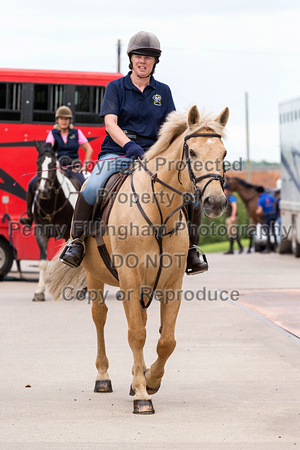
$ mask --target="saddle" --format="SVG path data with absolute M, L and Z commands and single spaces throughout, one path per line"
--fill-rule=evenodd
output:
M 103 237 L 107 230 L 107 226 L 110 214 L 118 192 L 123 184 L 129 173 L 115 173 L 108 178 L 108 179 L 101 188 L 98 195 L 94 208 L 92 218 L 93 223 L 92 225 L 91 236 L 96 238 L 98 250 L 102 259 L 106 266 L 118 281 L 118 274 L 112 262 L 104 242 Z

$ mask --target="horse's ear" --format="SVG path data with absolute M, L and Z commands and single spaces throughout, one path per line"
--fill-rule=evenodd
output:
M 34 142 L 34 146 L 35 146 L 38 152 L 40 152 L 41 146 L 36 140 L 32 141 Z
M 229 109 L 227 106 L 219 115 L 216 119 L 215 121 L 219 123 L 224 127 L 225 127 L 228 121 L 229 117 Z
M 54 152 L 56 152 L 58 148 L 58 142 L 56 139 L 55 141 L 52 148 Z
M 197 124 L 195 123 L 199 123 L 200 115 L 198 109 L 196 105 L 194 105 L 190 110 L 188 116 L 188 125 L 191 126 Z

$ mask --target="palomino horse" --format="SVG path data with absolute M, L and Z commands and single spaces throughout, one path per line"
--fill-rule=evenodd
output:
M 227 203 L 223 190 L 223 162 L 226 151 L 221 139 L 224 135 L 224 129 L 230 112 L 226 107 L 217 118 L 213 119 L 208 115 L 201 118 L 196 105 L 189 110 L 188 115 L 176 112 L 171 113 L 160 131 L 158 140 L 145 154 L 143 161 L 137 164 L 131 175 L 124 182 L 112 208 L 104 241 L 111 258 L 115 255 L 121 255 L 129 264 L 118 264 L 118 282 L 101 260 L 95 239 L 91 237 L 87 237 L 83 266 L 85 270 L 88 289 L 99 295 L 92 303 L 92 315 L 97 330 L 98 346 L 96 365 L 98 371 L 94 392 L 112 392 L 111 383 L 108 372 L 109 365 L 105 350 L 104 327 L 108 308 L 103 300 L 104 283 L 120 287 L 120 293 L 128 323 L 128 340 L 134 357 L 132 386 L 130 392 L 133 396 L 135 414 L 150 414 L 154 412 L 151 396 L 159 389 L 164 372 L 165 363 L 175 348 L 175 324 L 180 305 L 182 281 L 184 276 L 189 245 L 189 239 L 186 220 L 181 211 L 186 199 L 191 200 L 196 190 L 202 202 L 203 213 L 212 219 L 221 215 Z M 160 335 L 157 347 L 157 359 L 148 370 L 144 360 L 143 352 L 146 336 L 147 308 L 152 300 L 150 292 L 154 289 L 160 293 L 161 322 Z M 75 289 L 84 286 L 85 281 L 82 267 L 77 270 L 64 265 L 58 259 L 48 264 L 46 285 L 55 299 L 60 297 L 64 288 L 69 285 Z M 116 230 L 127 225 L 127 239 L 121 239 Z M 216 166 L 212 171 L 212 164 L 218 162 Z M 157 262 L 149 265 L 149 260 Z M 173 201 L 165 200 L 171 196 Z M 163 262 L 165 256 L 168 263 Z
M 46 143 L 39 145 L 35 143 L 38 153 L 37 166 L 38 178 L 34 188 L 35 194 L 33 205 L 33 217 L 35 225 L 35 235 L 40 252 L 39 269 L 39 280 L 38 287 L 34 295 L 34 301 L 43 301 L 45 298 L 44 294 L 45 290 L 44 277 L 45 270 L 47 266 L 47 247 L 50 236 L 58 239 L 68 239 L 70 234 L 70 227 L 76 201 L 80 184 L 76 187 L 64 173 L 63 171 L 57 170 L 56 148 L 56 144 L 52 147 L 50 143 Z
M 247 209 L 247 213 L 250 220 L 249 235 L 249 244 L 248 253 L 250 253 L 252 248 L 253 240 L 253 234 L 255 230 L 258 223 L 263 223 L 263 217 L 257 214 L 256 212 L 258 205 L 258 200 L 261 193 L 257 189 L 260 187 L 247 182 L 242 179 L 235 177 L 229 178 L 229 177 L 225 181 L 229 184 L 232 191 L 237 192 L 245 205 Z

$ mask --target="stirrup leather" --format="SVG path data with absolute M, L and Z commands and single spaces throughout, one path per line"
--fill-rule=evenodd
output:
M 85 245 L 84 240 L 81 239 L 83 238 L 77 238 L 66 244 L 66 245 L 59 257 L 59 260 L 65 264 L 71 266 L 69 267 L 75 268 L 79 267 L 85 255 Z M 83 247 L 83 253 L 81 259 L 78 263 L 79 264 L 73 264 L 70 262 L 64 259 L 65 254 L 73 247 L 75 242 L 79 242 Z

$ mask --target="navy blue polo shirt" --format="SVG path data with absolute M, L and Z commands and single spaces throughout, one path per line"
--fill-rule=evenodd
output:
M 109 113 L 118 116 L 118 125 L 121 129 L 130 131 L 142 137 L 142 139 L 137 139 L 136 143 L 146 150 L 155 143 L 158 133 L 160 127 L 164 122 L 168 114 L 176 109 L 175 107 L 170 88 L 165 84 L 159 82 L 151 76 L 150 84 L 142 92 L 132 83 L 129 72 L 126 76 L 109 83 L 106 89 L 100 113 L 101 118 Z M 99 157 L 109 153 L 114 153 L 124 155 L 125 153 L 119 145 L 107 134 L 101 146 L 101 153 L 97 156 Z

